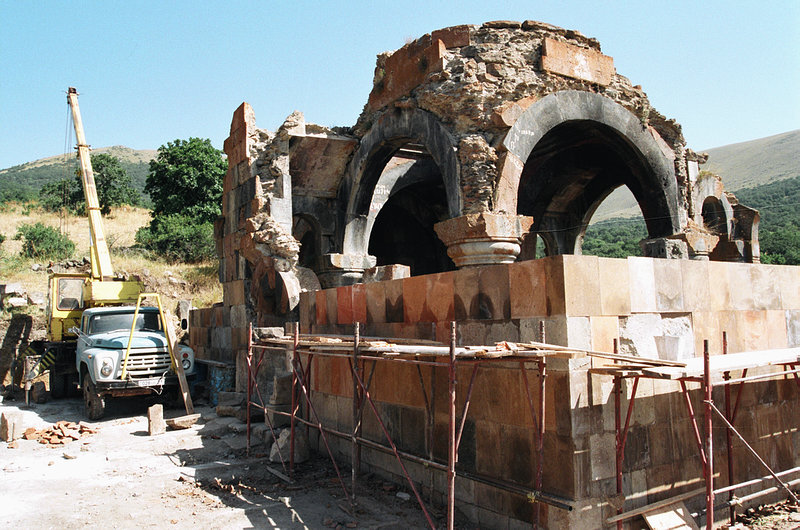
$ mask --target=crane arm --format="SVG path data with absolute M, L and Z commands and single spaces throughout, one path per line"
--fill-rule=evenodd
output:
M 99 279 L 112 279 L 114 274 L 107 243 L 104 234 L 101 213 L 89 151 L 89 147 L 86 141 L 78 103 L 77 90 L 73 87 L 68 88 L 68 102 L 71 109 L 76 136 L 81 170 L 82 183 L 85 197 L 90 229 L 91 244 L 90 249 L 90 257 L 92 273 L 92 278 Z

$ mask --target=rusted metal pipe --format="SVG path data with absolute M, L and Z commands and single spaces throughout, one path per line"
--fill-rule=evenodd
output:
M 713 477 L 713 449 L 712 392 L 710 364 L 709 342 L 706 338 L 703 342 L 704 349 L 703 353 L 704 365 L 703 386 L 705 398 L 705 433 L 706 439 L 705 447 L 706 457 L 704 471 L 706 486 L 706 526 L 707 530 L 712 530 L 714 526 L 714 500 Z
M 726 431 L 727 468 L 728 472 L 728 479 L 729 485 L 734 483 L 734 466 L 732 450 L 732 434 L 729 428 Z M 731 404 L 731 389 L 730 385 L 725 385 L 724 389 L 725 407 L 725 414 L 729 421 L 733 423 Z M 727 332 L 723 330 L 722 337 L 722 350 L 723 355 L 728 355 L 728 343 Z M 731 505 L 729 508 L 729 520 L 731 525 L 735 524 L 736 513 L 735 506 Z M 730 371 L 723 372 L 723 380 L 731 380 Z M 728 496 L 729 503 L 733 499 L 734 495 L 732 490 Z
M 456 448 L 456 372 L 455 364 L 456 360 L 456 323 L 451 321 L 450 340 L 450 360 L 448 368 L 449 410 L 448 439 L 448 460 L 447 483 L 448 495 L 447 518 L 447 526 L 448 530 L 453 530 L 454 526 L 454 509 L 455 500 L 454 496 L 455 480 L 455 467 L 457 455 Z

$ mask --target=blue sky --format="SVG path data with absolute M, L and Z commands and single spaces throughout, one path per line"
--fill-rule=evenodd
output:
M 354 124 L 370 92 L 376 53 L 401 47 L 406 41 L 442 27 L 493 20 L 538 20 L 575 30 L 600 40 L 603 52 L 614 57 L 616 70 L 644 88 L 657 110 L 682 124 L 690 147 L 698 150 L 800 129 L 800 1 L 716 2 L 479 1 L 371 2 L 139 1 L 71 2 L 0 0 L 0 168 L 64 152 L 67 121 L 66 88 L 78 87 L 87 140 L 94 146 L 123 145 L 138 149 L 154 149 L 177 138 L 208 137 L 219 149 L 228 132 L 232 112 L 245 100 L 255 109 L 258 126 L 273 130 L 294 110 L 303 110 L 307 121 L 329 126 Z

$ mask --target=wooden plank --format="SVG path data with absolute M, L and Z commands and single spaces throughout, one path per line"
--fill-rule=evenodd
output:
M 800 361 L 800 348 L 779 349 L 743 352 L 725 355 L 712 355 L 709 360 L 711 373 L 718 376 L 727 371 L 735 371 L 765 367 Z M 697 377 L 703 375 L 703 360 L 701 356 L 696 358 L 688 359 L 684 368 L 666 367 L 656 367 L 644 370 L 647 374 L 656 377 L 671 379 L 678 379 L 688 377 Z
M 705 493 L 705 488 L 703 487 L 660 501 L 653 503 L 647 505 L 606 519 L 606 523 L 610 525 L 619 521 L 623 521 L 634 517 L 670 506 L 688 499 Z
M 669 506 L 664 507 L 642 515 L 651 530 L 699 530 L 699 527 L 689 513 L 689 511 L 683 501 Z
M 177 355 L 177 351 L 178 343 L 173 329 L 171 325 L 171 314 L 169 310 L 165 310 L 164 315 L 166 321 L 164 324 L 166 337 L 169 342 L 176 373 L 178 377 L 181 393 L 185 406 L 187 415 L 194 414 L 194 409 L 185 373 L 181 360 Z

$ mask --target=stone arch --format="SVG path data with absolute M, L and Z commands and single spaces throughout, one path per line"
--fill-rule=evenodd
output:
M 674 154 L 653 129 L 643 125 L 639 118 L 609 98 L 594 93 L 579 91 L 561 91 L 547 96 L 529 107 L 512 126 L 502 144 L 516 160 L 516 164 L 506 164 L 498 185 L 497 209 L 535 217 L 532 232 L 546 234 L 548 248 L 560 253 L 579 252 L 581 238 L 594 211 L 613 189 L 626 184 L 635 196 L 645 218 L 650 238 L 669 236 L 680 231 L 677 182 L 675 177 Z M 559 163 L 570 165 L 570 176 L 564 179 L 554 174 L 548 179 L 535 174 L 538 169 L 555 171 Z M 519 204 L 521 196 L 525 204 Z
M 411 143 L 421 146 L 437 166 L 443 182 L 449 217 L 460 216 L 461 206 L 459 167 L 456 154 L 457 144 L 451 133 L 431 113 L 417 109 L 394 109 L 386 110 L 362 139 L 351 161 L 339 192 L 339 198 L 347 204 L 343 220 L 342 253 L 359 256 L 367 254 L 371 230 L 382 204 L 380 194 L 389 194 L 399 190 L 398 186 L 408 186 L 408 180 L 401 183 L 396 176 L 387 175 L 383 171 L 387 164 L 400 149 Z

